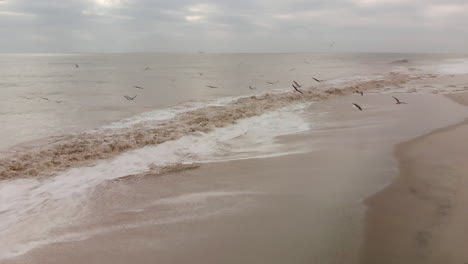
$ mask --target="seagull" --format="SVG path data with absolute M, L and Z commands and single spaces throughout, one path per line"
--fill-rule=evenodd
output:
M 359 104 L 353 103 L 352 104 L 353 106 L 357 108 L 361 111 L 363 111 L 361 107 L 362 106 L 357 105 Z
M 143 90 L 145 88 L 138 86 L 132 86 L 137 89 L 142 89 Z
M 278 83 L 280 82 L 278 81 L 274 82 L 270 82 L 268 81 L 265 83 L 272 85 Z
M 77 64 L 74 65 L 76 66 L 74 67 L 79 68 L 79 65 Z
M 123 97 L 130 101 L 133 101 L 137 96 L 136 94 L 134 97 L 130 97 L 126 95 L 124 96 Z
M 303 87 L 296 82 L 297 81 L 293 81 L 295 85 L 299 88 L 299 87 Z
M 314 77 L 311 77 L 317 82 L 321 82 L 322 81 Z
M 214 89 L 219 87 L 216 86 L 206 85 L 206 87 L 208 87 Z
M 43 97 L 39 99 L 44 100 L 50 101 L 48 98 L 44 97 Z
M 356 90 L 355 93 L 360 94 L 362 96 L 363 96 L 363 92 L 361 91 Z
M 256 90 L 256 87 L 249 86 L 249 89 L 252 90 Z
M 395 99 L 397 105 L 398 104 L 406 104 L 408 103 L 404 102 L 401 101 L 397 98 L 393 96 L 391 96 Z
M 296 93 L 296 91 L 302 94 L 304 93 L 297 88 L 299 87 L 296 87 L 293 83 L 292 85 L 295 91 Z

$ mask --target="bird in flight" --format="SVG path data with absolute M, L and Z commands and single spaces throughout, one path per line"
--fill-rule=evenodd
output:
M 249 89 L 252 90 L 256 90 L 256 87 L 249 86 Z
M 74 67 L 79 68 L 79 65 L 77 64 L 74 65 L 76 66 Z
M 293 81 L 296 86 L 299 87 L 303 87 L 296 82 L 296 81 Z
M 279 83 L 279 81 L 271 82 L 267 81 L 266 83 L 272 85 L 278 83 Z
M 359 104 L 353 103 L 352 105 L 357 108 L 361 111 L 362 111 L 364 110 L 360 107 L 362 106 L 357 105 Z
M 317 82 L 321 82 L 322 81 L 314 77 L 311 77 Z
M 130 101 L 133 101 L 137 96 L 136 94 L 134 97 L 130 97 L 126 95 L 122 97 L 124 97 L 124 98 Z
M 60 104 L 61 103 L 66 101 L 57 100 L 55 101 L 53 101 Z
M 48 98 L 44 97 L 43 97 L 39 99 L 44 100 L 50 101 Z
M 293 84 L 292 83 L 293 89 L 294 87 L 295 92 L 298 92 L 302 94 L 304 93 L 297 88 L 299 87 L 297 87 Z
M 143 90 L 145 88 L 138 86 L 132 86 L 137 89 L 142 89 Z
M 199 73 L 200 76 L 204 75 L 204 73 Z
M 205 86 L 213 89 L 218 88 L 217 86 L 207 85 Z
M 396 104 L 406 104 L 408 103 L 404 102 L 401 101 L 397 98 L 393 96 L 394 100 L 395 98 Z

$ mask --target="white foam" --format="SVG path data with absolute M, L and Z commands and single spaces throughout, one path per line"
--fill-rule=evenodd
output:
M 102 161 L 92 167 L 70 169 L 52 178 L 40 181 L 32 179 L 23 179 L 0 182 L 0 257 L 15 255 L 26 252 L 39 245 L 33 241 L 44 241 L 53 230 L 79 220 L 85 209 L 84 205 L 88 194 L 97 186 L 106 181 L 130 175 L 143 173 L 149 170 L 151 166 L 161 167 L 176 164 L 184 164 L 212 162 L 251 158 L 260 158 L 283 155 L 307 151 L 307 146 L 282 145 L 277 141 L 278 136 L 310 130 L 309 124 L 299 115 L 308 104 L 302 104 L 285 108 L 258 116 L 242 120 L 235 124 L 225 127 L 216 129 L 209 133 L 199 133 L 183 137 L 177 140 L 165 142 L 159 145 L 146 147 L 124 153 L 114 159 Z M 210 195 L 206 196 L 188 197 L 188 199 L 204 199 Z

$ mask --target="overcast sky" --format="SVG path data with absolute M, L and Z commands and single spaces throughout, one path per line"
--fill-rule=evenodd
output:
M 468 0 L 233 0 L 204 1 L 200 0 L 0 0 L 0 52 L 139 52 L 144 51 L 167 52 L 303 52 L 342 51 L 421 52 L 468 52 Z M 329 47 L 334 41 L 336 46 Z

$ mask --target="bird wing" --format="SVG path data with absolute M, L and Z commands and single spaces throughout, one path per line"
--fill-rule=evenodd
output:
M 357 104 L 353 103 L 353 105 L 359 109 L 361 112 L 362 110 L 362 108 Z
M 304 93 L 298 89 L 299 88 L 293 85 L 295 84 L 291 85 L 293 86 L 294 90 L 302 94 Z
M 312 77 L 315 81 L 320 82 L 320 80 L 316 79 L 318 78 Z
M 393 96 L 392 97 L 397 101 L 395 102 L 400 103 L 399 99 Z

